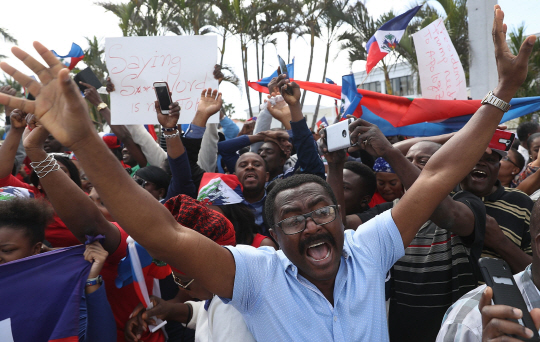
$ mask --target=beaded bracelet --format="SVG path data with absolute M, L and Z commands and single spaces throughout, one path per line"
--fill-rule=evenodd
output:
M 173 132 L 178 130 L 179 129 L 175 126 L 176 127 L 168 128 L 163 127 L 161 128 L 162 132 Z
M 165 134 L 163 135 L 165 139 L 171 139 L 179 136 L 180 134 L 181 133 L 177 130 L 174 134 L 167 135 Z
M 49 174 L 50 172 L 60 170 L 60 166 L 56 160 L 52 155 L 48 155 L 45 159 L 39 162 L 31 162 L 30 164 L 33 169 L 36 173 L 36 174 L 39 178 L 43 178 Z

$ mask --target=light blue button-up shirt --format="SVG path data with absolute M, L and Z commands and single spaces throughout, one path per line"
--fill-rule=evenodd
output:
M 405 254 L 401 236 L 391 216 L 391 211 L 387 211 L 362 225 L 356 231 L 346 230 L 343 252 L 334 287 L 334 307 L 316 287 L 298 273 L 298 269 L 282 252 L 264 247 L 257 249 L 248 246 L 228 247 L 234 257 L 236 265 L 236 273 L 232 300 L 222 299 L 225 303 L 229 303 L 239 310 L 257 342 L 271 341 L 388 341 L 388 335 L 385 300 L 385 281 L 386 273 L 395 262 Z

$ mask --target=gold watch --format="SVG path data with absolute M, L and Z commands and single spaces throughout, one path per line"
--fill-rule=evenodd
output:
M 100 111 L 106 108 L 108 108 L 108 105 L 105 103 L 104 102 L 100 103 L 97 107 L 97 110 Z

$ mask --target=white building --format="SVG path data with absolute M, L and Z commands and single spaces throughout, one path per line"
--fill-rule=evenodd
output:
M 422 96 L 417 92 L 418 79 L 417 75 L 412 73 L 410 66 L 407 62 L 402 62 L 388 66 L 391 86 L 393 91 L 393 95 L 411 97 L 418 97 Z M 358 88 L 377 92 L 386 94 L 387 93 L 384 73 L 382 68 L 376 66 L 369 74 L 366 79 L 366 73 L 365 71 L 354 73 L 355 81 Z

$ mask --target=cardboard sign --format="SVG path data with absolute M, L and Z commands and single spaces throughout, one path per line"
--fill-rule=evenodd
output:
M 423 98 L 442 100 L 467 100 L 467 94 L 465 74 L 458 55 L 445 28 L 442 17 L 413 35 L 414 42 L 417 56 L 419 73 Z
M 153 37 L 136 37 L 106 38 L 105 46 L 106 62 L 110 77 L 115 87 L 115 91 L 111 93 L 111 124 L 158 124 L 155 107 L 156 95 L 152 83 L 159 81 L 167 82 L 172 93 L 172 102 L 179 102 L 181 109 L 179 123 L 190 123 L 195 115 L 200 98 L 202 90 L 206 88 L 218 89 L 218 81 L 214 79 L 213 72 L 217 59 L 217 36 L 157 36 Z M 213 115 L 208 122 L 218 123 L 219 115 Z

